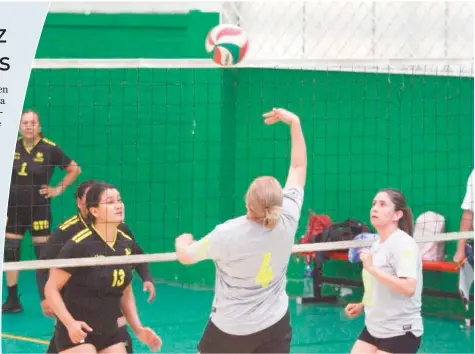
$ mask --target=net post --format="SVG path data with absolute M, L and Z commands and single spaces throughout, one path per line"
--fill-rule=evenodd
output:
M 322 295 L 322 289 L 324 282 L 323 269 L 323 265 L 325 257 L 323 254 L 317 254 L 314 261 L 313 278 L 313 296 L 305 297 L 297 297 L 297 304 L 324 303 L 337 303 L 337 295 L 332 295 L 326 296 Z

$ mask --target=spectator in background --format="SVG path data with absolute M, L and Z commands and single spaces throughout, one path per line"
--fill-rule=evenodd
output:
M 473 177 L 474 171 L 472 170 L 467 182 L 465 196 L 463 200 L 461 208 L 463 209 L 462 218 L 460 224 L 460 232 L 473 231 L 474 212 Z M 459 263 L 463 262 L 467 256 L 466 248 L 468 246 L 473 248 L 473 240 L 468 241 L 467 239 L 459 239 L 456 252 L 454 256 L 454 262 Z
M 454 256 L 454 261 L 460 266 L 459 285 L 459 289 L 463 304 L 469 316 L 466 319 L 466 325 L 473 327 L 473 319 L 472 315 L 469 315 L 470 301 L 469 302 L 470 292 L 474 277 L 474 264 L 473 239 L 459 239 L 456 252 Z M 461 207 L 463 211 L 460 226 L 460 231 L 462 232 L 473 231 L 474 219 L 473 173 L 473 169 L 467 181 L 465 196 Z

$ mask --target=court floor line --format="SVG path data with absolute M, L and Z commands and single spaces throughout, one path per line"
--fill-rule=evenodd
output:
M 34 343 L 38 344 L 49 345 L 49 341 L 44 340 L 36 338 L 30 337 L 20 336 L 6 333 L 2 333 L 1 336 L 3 338 L 16 340 Z

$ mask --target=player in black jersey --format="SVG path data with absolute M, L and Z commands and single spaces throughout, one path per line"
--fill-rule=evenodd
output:
M 132 271 L 135 265 L 122 265 L 55 268 L 51 270 L 45 289 L 46 298 L 58 319 L 54 335 L 58 352 L 79 353 L 95 353 L 99 352 L 126 353 L 117 318 L 122 312 L 138 339 L 147 344 L 154 351 L 161 347 L 161 339 L 149 328 L 143 327 L 139 318 L 131 286 Z M 70 258 L 103 257 L 133 254 L 134 243 L 131 237 L 117 227 L 124 221 L 124 207 L 119 193 L 115 187 L 107 184 L 100 183 L 92 185 L 86 196 L 86 206 L 88 210 L 88 227 L 79 232 L 68 241 L 58 255 L 59 259 Z
M 50 198 L 60 195 L 70 185 L 74 182 L 81 171 L 77 163 L 70 159 L 56 144 L 42 136 L 40 123 L 38 114 L 32 110 L 23 112 L 20 123 L 20 137 L 17 142 L 14 157 L 9 199 L 8 204 L 4 258 L 4 262 L 15 262 L 20 260 L 20 247 L 22 239 L 27 230 L 32 235 L 36 258 L 40 254 L 41 248 L 47 240 L 51 232 L 52 218 L 50 204 Z M 2 308 L 2 313 L 17 313 L 23 310 L 18 294 L 18 271 L 10 271 L 6 273 L 8 292 L 8 297 Z M 52 188 L 49 184 L 56 166 L 67 173 L 58 186 Z
M 40 259 L 55 259 L 67 241 L 81 231 L 88 227 L 86 223 L 87 215 L 87 210 L 85 206 L 85 201 L 86 195 L 91 186 L 102 182 L 91 180 L 87 180 L 78 185 L 75 195 L 78 212 L 73 216 L 62 223 L 52 234 L 42 251 Z M 40 296 L 43 313 L 47 316 L 52 316 L 54 315 L 44 296 L 44 288 L 48 279 L 49 269 L 41 269 L 36 271 L 38 289 Z M 151 276 L 149 265 L 145 263 L 137 265 L 136 270 L 143 281 L 144 290 L 150 293 L 148 301 L 153 301 L 155 297 L 155 288 Z M 123 325 L 123 337 L 126 347 L 128 353 L 133 353 L 132 339 L 125 324 L 125 319 L 122 315 L 119 320 Z M 135 254 L 143 254 L 144 252 L 136 242 L 131 231 L 126 224 L 121 224 L 118 228 L 134 240 L 134 248 L 132 252 Z M 54 336 L 50 341 L 47 353 L 57 353 Z

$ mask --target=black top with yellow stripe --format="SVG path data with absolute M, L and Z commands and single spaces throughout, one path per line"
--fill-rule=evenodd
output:
M 41 260 L 56 259 L 62 248 L 65 246 L 66 242 L 83 230 L 88 228 L 86 222 L 80 213 L 78 213 L 64 221 L 52 234 L 43 248 L 40 257 Z M 39 293 L 41 300 L 45 300 L 44 292 L 44 288 L 48 279 L 49 271 L 48 269 L 40 269 L 36 271 L 37 284 Z M 132 254 L 143 254 L 143 251 L 136 241 L 129 227 L 125 224 L 119 225 L 119 230 L 124 233 L 133 240 Z M 151 275 L 149 265 L 145 263 L 143 263 L 136 266 L 136 270 L 140 276 L 144 281 L 151 281 Z
M 17 187 L 34 187 L 38 188 L 42 185 L 49 185 L 55 166 L 64 169 L 73 161 L 54 143 L 50 140 L 42 137 L 32 149 L 27 149 L 22 138 L 19 138 L 16 145 L 11 181 L 11 185 Z
M 96 331 L 107 330 L 108 326 L 116 325 L 117 319 L 121 314 L 121 299 L 124 289 L 130 284 L 132 277 L 133 265 L 121 264 L 123 265 L 113 265 L 61 268 L 72 275 L 63 289 L 63 300 L 68 310 L 76 320 L 85 321 Z M 108 244 L 93 226 L 89 226 L 81 230 L 68 241 L 59 253 L 57 258 L 61 259 L 74 258 L 118 256 L 129 255 L 133 254 L 134 242 L 130 236 L 118 229 L 114 241 Z

